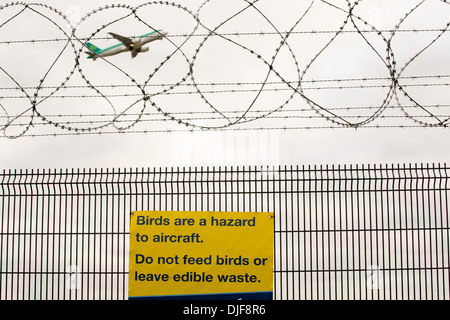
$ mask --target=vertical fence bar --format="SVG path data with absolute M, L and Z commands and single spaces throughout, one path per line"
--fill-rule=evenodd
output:
M 436 289 L 436 297 L 439 301 L 440 297 L 440 288 L 439 275 L 438 242 L 438 236 L 439 232 L 438 219 L 439 213 L 438 215 L 439 209 L 437 197 L 438 195 L 437 191 L 440 189 L 436 186 L 439 181 L 436 175 L 435 166 L 433 163 L 431 168 L 433 185 L 432 191 L 433 203 L 434 219 L 433 223 L 434 225 L 433 229 L 434 233 L 434 251 L 435 261 L 434 265 L 435 275 L 435 286 L 432 284 Z M 432 270 L 432 274 L 434 273 Z M 430 236 L 431 238 L 431 231 Z M 430 217 L 431 220 L 431 214 Z
M 450 300 L 450 290 L 450 227 L 448 209 L 448 177 L 446 167 L 440 169 L 443 170 L 445 179 L 444 187 L 441 187 L 441 190 L 444 194 L 443 204 L 441 207 L 445 214 L 442 214 L 442 219 L 445 218 L 445 223 L 442 223 L 442 266 L 443 282 L 444 300 Z M 445 238 L 445 230 L 447 231 Z M 445 250 L 445 246 L 447 246 L 447 250 Z M 444 258 L 447 254 L 447 259 Z M 447 266 L 447 271 L 445 267 L 445 266 Z
M 417 286 L 418 292 L 418 299 L 422 299 L 422 261 L 421 263 L 422 258 L 421 251 L 422 253 L 421 246 L 422 248 L 421 241 L 421 237 L 420 208 L 419 185 L 420 179 L 417 164 L 415 164 L 414 172 L 416 177 L 415 182 L 414 190 L 416 202 L 415 210 L 416 212 L 417 238 L 417 266 L 414 270 L 414 274 L 418 274 L 415 282 L 419 285 Z
M 415 252 L 416 248 L 415 243 L 414 217 L 413 215 L 414 207 L 413 205 L 414 201 L 413 194 L 412 190 L 414 177 L 413 178 L 412 167 L 410 163 L 407 171 L 406 166 L 407 165 L 403 165 L 405 177 L 408 171 L 409 173 L 409 184 L 407 185 L 405 180 L 405 199 L 407 198 L 409 192 L 409 205 L 405 212 L 405 219 L 410 221 L 410 228 L 408 231 L 408 224 L 406 224 L 407 230 L 407 236 L 410 229 L 411 233 L 410 242 L 409 237 L 407 237 L 407 275 L 408 293 L 407 300 L 415 300 L 415 283 L 414 279 L 415 259 Z
M 449 204 L 448 189 L 449 191 L 448 180 L 449 180 L 447 168 L 443 168 L 445 177 L 444 182 L 445 180 L 444 195 L 445 199 L 445 203 L 444 210 L 445 208 L 446 227 L 445 225 L 446 233 L 446 241 L 443 242 L 447 245 L 446 253 L 442 253 L 447 255 L 446 263 L 443 263 L 443 272 L 446 276 L 446 280 L 444 283 L 444 292 L 447 294 L 443 296 L 445 300 L 450 300 L 450 233 L 449 210 Z M 443 257 L 444 262 L 446 257 Z

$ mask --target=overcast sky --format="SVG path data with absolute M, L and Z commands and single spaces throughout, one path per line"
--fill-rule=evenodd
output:
M 428 30 L 417 32 L 397 32 L 391 42 L 397 68 L 409 97 L 399 91 L 399 101 L 411 118 L 406 118 L 394 99 L 378 118 L 357 129 L 341 127 L 327 120 L 331 115 L 324 109 L 332 109 L 340 118 L 353 123 L 369 119 L 390 95 L 389 70 L 386 66 L 386 41 L 391 34 L 364 33 L 365 40 L 348 21 L 344 32 L 322 51 L 343 24 L 346 14 L 338 8 L 348 9 L 346 0 L 332 1 L 337 8 L 320 1 L 260 0 L 255 6 L 230 19 L 248 4 L 241 0 L 212 0 L 201 6 L 203 0 L 176 0 L 182 7 L 149 4 L 137 11 L 143 22 L 133 17 L 118 19 L 130 13 L 128 9 L 103 9 L 81 19 L 93 10 L 116 1 L 51 1 L 44 3 L 66 15 L 73 24 L 80 22 L 76 32 L 78 38 L 93 38 L 91 42 L 102 48 L 116 44 L 116 40 L 106 39 L 108 31 L 128 36 L 140 35 L 152 31 L 149 27 L 168 30 L 169 38 L 149 44 L 150 50 L 133 59 L 126 53 L 93 62 L 80 55 L 80 69 L 74 68 L 75 58 L 74 49 L 63 41 L 16 42 L 21 40 L 65 38 L 62 30 L 70 34 L 70 26 L 51 9 L 38 7 L 13 16 L 24 7 L 14 6 L 0 10 L 0 88 L 0 169 L 109 168 L 232 165 L 289 165 L 445 162 L 450 159 L 449 130 L 441 128 L 390 128 L 390 126 L 415 126 L 420 121 L 432 124 L 439 119 L 444 122 L 449 116 L 450 95 L 448 85 L 450 46 L 449 31 L 440 36 L 449 21 L 450 5 L 438 0 L 361 1 L 354 13 L 379 30 L 391 30 L 416 5 L 421 4 L 401 25 L 400 30 Z M 44 87 L 58 87 L 63 83 L 70 88 L 62 88 L 48 99 L 43 99 L 50 89 L 39 91 L 37 110 L 50 121 L 73 126 L 85 130 L 113 117 L 104 115 L 121 114 L 119 121 L 91 134 L 67 135 L 74 132 L 45 124 L 37 117 L 22 137 L 10 140 L 3 135 L 20 135 L 30 122 L 31 104 L 22 91 L 13 89 L 19 83 L 31 97 L 44 76 Z M 227 131 L 189 131 L 190 127 L 165 118 L 157 108 L 196 126 L 221 127 L 230 121 L 264 115 L 268 117 L 234 125 Z M 146 93 L 152 95 L 164 88 L 161 84 L 182 83 L 165 94 L 150 97 L 155 106 L 139 101 L 140 88 L 132 86 L 132 78 L 145 87 Z M 301 95 L 282 81 L 298 81 L 300 75 L 304 82 L 303 93 L 317 107 L 317 114 Z M 88 82 L 110 98 L 104 100 L 94 88 L 72 89 Z M 293 32 L 279 51 L 281 34 L 294 28 Z M 188 61 L 194 61 L 192 73 L 197 89 L 191 79 L 181 80 L 190 73 Z M 440 109 L 413 107 L 412 98 L 422 106 L 441 105 Z M 204 36 L 216 29 L 227 38 Z M 116 128 L 136 122 L 134 126 L 120 134 Z M 360 30 L 371 30 L 360 20 L 354 19 Z M 146 2 L 127 0 L 126 5 L 135 6 Z M 5 129 L 5 124 L 19 114 L 23 115 Z M 277 73 L 270 72 L 268 65 L 274 55 L 273 68 Z M 268 83 L 260 96 L 258 89 L 267 79 Z M 192 14 L 197 14 L 201 23 L 199 27 Z M 81 49 L 81 44 L 74 41 L 75 50 Z

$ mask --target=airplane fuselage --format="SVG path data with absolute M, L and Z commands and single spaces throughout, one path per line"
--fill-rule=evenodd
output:
M 140 36 L 132 41 L 128 46 L 121 42 L 113 46 L 107 48 L 98 52 L 94 52 L 87 58 L 92 58 L 95 60 L 100 57 L 106 57 L 115 55 L 120 53 L 127 52 L 132 52 L 134 58 L 139 52 L 145 52 L 149 50 L 149 48 L 143 46 L 153 41 L 162 39 L 169 33 L 162 30 L 158 30 L 153 32 Z

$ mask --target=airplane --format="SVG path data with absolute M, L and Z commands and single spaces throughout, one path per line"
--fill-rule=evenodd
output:
M 86 42 L 86 47 L 91 51 L 86 51 L 86 54 L 89 54 L 87 58 L 95 60 L 100 57 L 105 57 L 128 51 L 132 53 L 132 58 L 136 57 L 138 53 L 150 51 L 148 47 L 142 47 L 146 44 L 153 41 L 162 39 L 167 36 L 168 32 L 161 30 L 157 30 L 140 36 L 135 40 L 110 32 L 109 33 L 110 35 L 121 42 L 121 43 L 112 46 L 105 49 L 101 49 L 89 42 Z

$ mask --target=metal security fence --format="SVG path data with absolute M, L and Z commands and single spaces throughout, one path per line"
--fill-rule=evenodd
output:
M 306 166 L 214 168 L 39 170 L 4 170 L 0 175 L 0 247 L 1 299 L 127 299 L 128 271 L 129 214 L 133 210 L 250 211 L 274 213 L 274 299 L 446 299 L 450 299 L 449 270 L 449 168 L 445 165 L 370 165 L 366 166 Z

